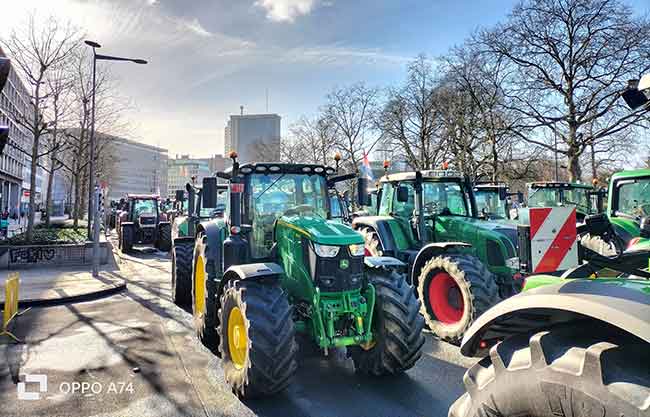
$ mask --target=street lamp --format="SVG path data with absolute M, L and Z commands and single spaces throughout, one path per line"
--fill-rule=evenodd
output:
M 87 227 L 88 239 L 93 239 L 93 253 L 92 272 L 95 277 L 98 275 L 99 261 L 99 232 L 98 215 L 93 215 L 93 200 L 95 188 L 95 126 L 96 80 L 96 68 L 97 60 L 120 61 L 129 61 L 138 64 L 147 64 L 147 61 L 143 59 L 135 59 L 97 54 L 96 49 L 101 47 L 99 43 L 89 40 L 85 40 L 84 43 L 93 49 L 92 100 L 91 125 L 90 148 L 90 165 L 89 170 L 90 177 L 88 197 L 88 223 Z M 91 238 L 91 214 L 94 218 L 95 229 Z
M 88 197 L 88 217 L 89 219 L 87 229 L 88 239 L 94 239 L 91 235 L 91 226 L 90 217 L 93 212 L 93 194 L 95 186 L 95 115 L 96 81 L 96 64 L 97 60 L 121 61 L 129 61 L 138 64 L 147 64 L 147 61 L 142 59 L 134 59 L 98 54 L 96 53 L 96 49 L 102 46 L 96 42 L 89 40 L 85 40 L 84 43 L 93 49 L 93 64 L 92 87 L 92 101 L 91 124 L 90 147 L 90 165 L 89 169 L 90 173 L 90 183 Z

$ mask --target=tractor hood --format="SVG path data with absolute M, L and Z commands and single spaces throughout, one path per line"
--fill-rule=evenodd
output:
M 516 247 L 517 241 L 517 226 L 510 220 L 505 219 L 503 220 L 489 220 L 474 218 L 463 218 L 463 221 L 477 228 L 505 235 Z
M 327 220 L 318 216 L 306 215 L 297 215 L 295 216 L 284 216 L 278 219 L 277 227 L 287 227 L 300 233 L 316 243 L 327 245 L 337 245 L 364 244 L 364 238 L 350 227 L 332 220 Z

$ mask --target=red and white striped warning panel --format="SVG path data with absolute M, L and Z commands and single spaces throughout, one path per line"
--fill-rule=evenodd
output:
M 556 207 L 554 208 L 530 208 L 530 238 L 532 269 L 533 273 L 546 273 L 566 270 L 578 265 L 578 253 L 576 219 L 576 207 Z

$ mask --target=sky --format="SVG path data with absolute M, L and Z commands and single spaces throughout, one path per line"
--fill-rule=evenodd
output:
M 460 43 L 478 28 L 491 26 L 505 18 L 517 0 L 0 0 L 0 36 L 6 36 L 14 25 L 21 25 L 29 10 L 36 10 L 39 16 L 54 15 L 70 21 L 85 31 L 87 38 L 102 44 L 101 53 L 149 60 L 149 65 L 103 62 L 119 80 L 119 94 L 131 99 L 135 106 L 127 112 L 133 139 L 168 149 L 171 157 L 180 153 L 203 157 L 222 152 L 224 127 L 230 114 L 238 114 L 240 105 L 244 105 L 245 113 L 265 113 L 268 93 L 269 112 L 281 114 L 283 135 L 287 133 L 289 126 L 303 116 L 315 116 L 330 89 L 362 81 L 371 86 L 385 87 L 397 84 L 404 78 L 406 65 L 420 52 L 434 58 Z M 629 0 L 629 4 L 641 13 L 650 12 L 650 0 Z

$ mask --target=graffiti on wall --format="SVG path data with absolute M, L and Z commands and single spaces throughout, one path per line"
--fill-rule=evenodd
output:
M 54 248 L 48 247 L 13 247 L 9 249 L 10 264 L 29 264 L 45 262 L 50 262 L 55 259 L 56 251 Z

